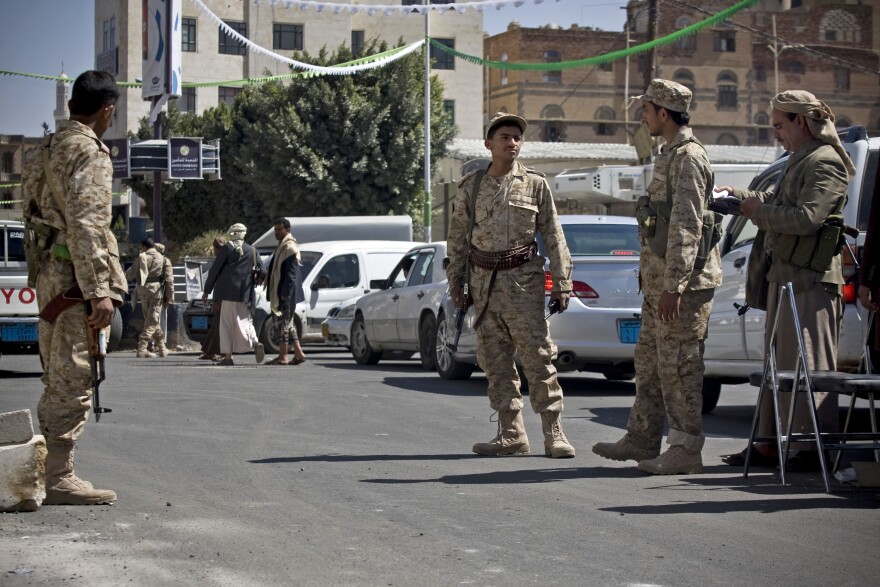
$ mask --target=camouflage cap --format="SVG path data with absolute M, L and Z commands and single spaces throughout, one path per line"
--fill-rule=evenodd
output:
M 486 129 L 486 136 L 487 140 L 492 129 L 504 123 L 512 124 L 519 127 L 522 133 L 524 133 L 528 123 L 524 118 L 516 115 L 504 112 L 497 112 L 492 116 Z
M 692 92 L 685 86 L 676 82 L 657 78 L 651 81 L 646 93 L 640 96 L 639 99 L 650 102 L 671 111 L 682 112 L 687 112 L 692 98 Z

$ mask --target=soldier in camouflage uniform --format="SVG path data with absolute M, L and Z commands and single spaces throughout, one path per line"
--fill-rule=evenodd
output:
M 704 441 L 701 422 L 704 342 L 715 288 L 721 283 L 720 255 L 717 246 L 712 249 L 702 270 L 694 268 L 700 242 L 707 192 L 713 186 L 713 174 L 705 150 L 694 140 L 687 113 L 692 92 L 678 83 L 655 78 L 642 98 L 644 122 L 653 136 L 662 136 L 666 142 L 655 162 L 652 181 L 648 189 L 651 205 L 656 210 L 667 201 L 667 182 L 673 187 L 668 234 L 662 243 L 656 243 L 640 222 L 641 253 L 640 262 L 640 281 L 644 296 L 640 337 L 635 348 L 636 398 L 630 413 L 626 435 L 616 443 L 599 443 L 593 446 L 593 453 L 614 460 L 636 460 L 640 470 L 656 474 L 686 474 L 702 472 L 701 452 Z M 660 455 L 665 416 L 669 421 L 668 450 Z M 664 256 L 656 253 L 657 244 L 666 249 Z
M 170 264 L 158 249 L 152 238 L 148 237 L 141 242 L 141 252 L 126 273 L 127 280 L 136 282 L 135 296 L 141 303 L 144 320 L 144 325 L 138 341 L 137 357 L 142 358 L 155 357 L 156 355 L 148 350 L 148 344 L 153 341 L 159 356 L 164 357 L 168 354 L 160 321 L 162 309 L 169 304 L 173 295 L 173 276 Z
M 48 452 L 45 465 L 46 497 L 43 504 L 87 505 L 116 501 L 116 494 L 111 490 L 97 489 L 76 475 L 73 468 L 73 444 L 82 434 L 91 405 L 92 393 L 86 335 L 86 323 L 95 328 L 107 328 L 127 290 L 125 277 L 119 263 L 117 242 L 111 230 L 112 168 L 108 149 L 99 139 L 112 124 L 119 91 L 114 79 L 106 72 L 88 71 L 76 78 L 69 103 L 70 120 L 59 123 L 58 130 L 28 162 L 23 179 L 25 193 L 38 204 L 44 222 L 57 231 L 52 248 L 42 253 L 36 287 L 38 305 L 41 311 L 58 295 L 77 283 L 92 312 L 86 317 L 84 304 L 79 303 L 63 311 L 53 324 L 43 319 L 39 324 L 39 349 L 44 371 L 42 381 L 45 387 L 38 405 L 40 428 L 46 439 Z
M 478 362 L 488 378 L 490 407 L 498 413 L 498 433 L 490 442 L 474 444 L 473 452 L 484 455 L 511 455 L 528 453 L 530 449 L 521 412 L 524 405 L 513 354 L 517 351 L 529 386 L 529 396 L 533 410 L 541 415 L 545 454 L 554 458 L 574 457 L 575 452 L 562 431 L 563 395 L 552 360 L 556 353 L 544 314 L 545 281 L 544 258 L 536 254 L 535 233 L 540 232 L 548 252 L 554 285 L 551 298 L 559 301 L 561 312 L 567 309 L 571 286 L 572 263 L 548 184 L 541 173 L 527 168 L 517 161 L 527 122 L 518 116 L 498 112 L 491 120 L 487 131 L 485 145 L 492 153 L 492 161 L 484 175 L 478 172 L 465 177 L 460 181 L 447 238 L 450 263 L 447 270 L 451 294 L 456 307 L 464 307 L 471 296 L 477 315 Z

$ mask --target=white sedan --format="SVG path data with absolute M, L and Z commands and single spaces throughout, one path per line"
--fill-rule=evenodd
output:
M 560 215 L 560 220 L 573 261 L 573 287 L 568 310 L 562 315 L 549 317 L 550 336 L 559 349 L 554 363 L 559 371 L 589 371 L 603 373 L 609 380 L 625 380 L 634 378 L 633 356 L 641 321 L 641 297 L 638 282 L 639 244 L 636 219 L 629 217 L 580 215 Z M 462 379 L 470 376 L 476 364 L 476 337 L 472 328 L 474 318 L 472 309 L 467 315 L 457 351 L 453 354 L 448 345 L 454 337 L 454 311 L 446 295 L 438 324 L 435 362 L 439 374 L 445 379 Z M 547 272 L 546 294 L 548 302 L 553 282 Z M 544 245 L 539 239 L 539 253 L 546 257 Z
M 446 255 L 446 242 L 423 243 L 413 248 L 405 254 L 388 278 L 370 285 L 381 289 L 358 298 L 354 304 L 354 315 L 349 338 L 352 355 L 359 364 L 366 365 L 376 364 L 384 357 L 386 352 L 419 352 L 424 369 L 430 370 L 435 368 L 435 339 L 437 327 L 437 314 L 447 287 L 446 277 L 442 262 Z

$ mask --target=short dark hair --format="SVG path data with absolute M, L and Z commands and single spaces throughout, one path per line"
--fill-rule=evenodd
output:
M 273 223 L 273 226 L 282 225 L 285 229 L 289 231 L 291 226 L 289 221 L 288 219 L 284 217 L 279 217 L 281 218 L 277 218 Z
M 690 120 L 690 116 L 688 112 L 682 112 L 674 111 L 656 104 L 652 102 L 648 102 L 653 108 L 655 112 L 659 112 L 661 108 L 665 109 L 669 115 L 670 119 L 679 126 L 685 126 L 689 124 Z
M 141 241 L 141 245 L 146 248 L 149 249 L 149 248 L 153 248 L 155 245 L 154 239 L 151 237 L 146 237 Z
M 489 128 L 487 135 L 487 139 L 492 139 L 497 130 L 502 127 L 509 126 L 515 127 L 519 129 L 522 134 L 523 130 L 519 125 L 514 122 L 510 120 L 504 120 Z
M 118 87 L 112 75 L 102 71 L 89 70 L 78 76 L 74 82 L 69 106 L 72 115 L 88 116 L 94 114 L 107 105 L 116 105 L 120 95 Z

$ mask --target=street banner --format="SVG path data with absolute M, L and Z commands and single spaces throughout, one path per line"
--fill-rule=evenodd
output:
M 168 139 L 168 179 L 202 179 L 202 169 L 201 138 L 172 137 Z
M 178 99 L 181 95 L 181 42 L 182 38 L 181 25 L 181 0 L 142 0 L 142 97 L 146 100 L 159 95 Z
M 110 156 L 113 167 L 113 179 L 127 179 L 131 177 L 131 164 L 129 144 L 131 139 L 111 139 L 103 141 L 110 152 Z

